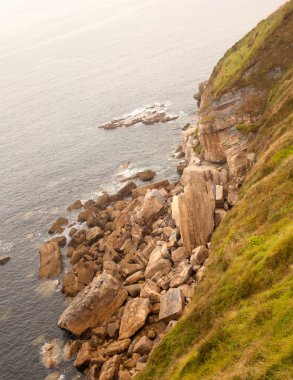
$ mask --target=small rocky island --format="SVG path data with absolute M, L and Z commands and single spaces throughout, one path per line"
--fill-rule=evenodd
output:
M 171 114 L 167 112 L 167 108 L 166 103 L 154 103 L 153 105 L 147 106 L 136 110 L 131 113 L 123 115 L 123 116 L 116 118 L 111 121 L 106 123 L 99 126 L 99 128 L 108 129 L 115 129 L 119 127 L 129 127 L 139 123 L 146 125 L 161 123 L 165 123 L 177 119 L 178 115 Z

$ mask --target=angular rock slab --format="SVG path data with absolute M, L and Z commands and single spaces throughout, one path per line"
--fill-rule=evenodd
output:
M 60 327 L 68 330 L 78 336 L 87 329 L 105 321 L 115 313 L 124 302 L 127 297 L 127 292 L 120 281 L 104 271 L 100 276 L 96 277 L 85 289 L 76 296 L 72 302 L 59 318 L 58 325 Z
M 190 181 L 184 188 L 184 193 L 179 194 L 180 230 L 183 244 L 187 252 L 191 254 L 192 250 L 197 246 L 206 244 L 210 236 L 214 229 L 214 221 L 215 199 L 213 189 L 213 171 L 199 167 L 202 169 L 194 168 L 194 171 L 189 170 L 189 177 Z
M 116 379 L 118 374 L 119 368 L 121 361 L 120 357 L 117 355 L 114 356 L 103 364 L 100 374 L 99 380 L 112 380 Z
M 125 307 L 121 321 L 120 329 L 119 334 L 119 339 L 126 339 L 130 337 L 134 334 L 144 325 L 150 310 L 150 302 L 148 298 L 135 298 L 128 301 Z
M 183 299 L 180 288 L 170 288 L 167 293 L 161 296 L 159 319 L 160 320 L 164 320 L 168 321 L 169 320 L 176 319 L 181 315 L 183 308 Z
M 161 213 L 165 205 L 165 199 L 159 190 L 155 189 L 151 189 L 153 190 L 148 190 L 146 194 L 142 205 L 138 211 L 136 217 L 137 221 L 139 225 L 145 225 L 150 226 L 156 219 Z
M 172 266 L 172 262 L 168 259 L 164 258 L 166 245 L 164 246 L 157 245 L 150 255 L 150 258 L 147 266 L 145 272 L 145 278 L 151 279 L 157 276 L 158 275 L 162 276 L 170 272 Z
M 45 243 L 39 250 L 40 257 L 40 261 L 39 278 L 48 278 L 60 274 L 62 270 L 63 266 L 62 258 L 60 249 L 58 243 L 53 241 Z

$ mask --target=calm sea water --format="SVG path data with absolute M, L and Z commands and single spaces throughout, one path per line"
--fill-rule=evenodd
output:
M 52 282 L 38 280 L 38 245 L 49 237 L 46 232 L 48 226 L 57 216 L 66 215 L 66 206 L 76 198 L 87 199 L 99 189 L 117 185 L 120 163 L 132 161 L 132 170 L 147 168 L 156 169 L 159 178 L 174 178 L 176 161 L 168 159 L 180 138 L 180 129 L 185 122 L 192 119 L 196 108 L 192 96 L 199 82 L 208 78 L 213 67 L 226 50 L 257 23 L 285 1 L 279 0 L 160 0 L 87 0 L 0 0 L 0 213 L 1 217 L 0 240 L 0 254 L 9 254 L 12 260 L 0 269 L 0 380 L 42 380 L 52 371 L 45 368 L 39 360 L 42 344 L 53 338 L 62 338 L 63 334 L 56 326 L 56 320 L 64 308 L 63 297 Z M 181 113 L 180 119 L 169 124 L 148 126 L 137 126 L 110 131 L 98 129 L 98 125 L 124 113 L 157 101 L 170 101 L 170 111 Z M 58 369 L 67 380 L 77 375 L 71 363 L 63 363 Z

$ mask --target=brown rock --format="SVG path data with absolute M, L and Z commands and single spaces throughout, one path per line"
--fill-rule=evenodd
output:
M 93 349 L 90 343 L 88 342 L 86 342 L 82 344 L 81 348 L 78 353 L 76 359 L 74 363 L 74 366 L 78 369 L 82 369 L 85 367 L 89 366 L 93 352 Z
M 63 265 L 61 253 L 58 243 L 54 242 L 47 242 L 41 247 L 39 251 L 40 257 L 40 261 L 39 278 L 47 278 L 58 275 L 60 274 L 63 268 Z
M 110 359 L 105 362 L 102 367 L 100 375 L 99 380 L 114 380 L 117 378 L 118 374 L 119 368 L 121 361 L 120 357 L 117 354 Z
M 147 278 L 145 284 L 143 287 L 141 291 L 140 296 L 142 298 L 148 298 L 152 303 L 156 303 L 160 302 L 160 288 L 152 281 L 148 279 Z
M 139 353 L 141 355 L 147 355 L 151 350 L 153 346 L 153 342 L 146 336 L 143 336 L 135 345 L 133 349 L 134 354 L 135 353 Z
M 93 279 L 95 274 L 95 264 L 92 262 L 83 262 L 81 261 L 75 265 L 74 268 L 74 274 L 78 282 L 84 285 L 89 285 Z
M 131 343 L 131 339 L 124 339 L 122 340 L 116 341 L 110 344 L 105 350 L 105 355 L 112 356 L 116 354 L 119 354 L 127 350 Z
M 119 329 L 119 322 L 118 324 L 116 320 L 115 322 L 111 323 L 110 322 L 107 326 L 107 333 L 110 338 L 116 338 L 118 337 Z
M 126 196 L 131 195 L 133 190 L 137 188 L 136 184 L 132 181 L 130 181 L 121 188 L 118 193 L 122 195 L 123 197 Z
M 131 285 L 125 286 L 125 288 L 128 292 L 131 297 L 136 297 L 140 295 L 141 290 L 143 286 L 143 284 L 135 284 Z
M 110 195 L 109 202 L 110 200 L 110 203 L 119 201 L 123 200 L 123 195 L 118 193 L 116 194 Z
M 109 194 L 105 193 L 104 194 L 98 197 L 94 205 L 94 207 L 99 208 L 104 208 L 109 205 L 110 201 L 110 197 Z
M 132 264 L 120 262 L 120 267 L 122 272 L 125 276 L 129 276 L 136 272 L 140 271 L 141 270 L 141 266 L 138 264 Z
M 159 316 L 159 320 L 163 320 L 167 321 L 169 320 L 176 319 L 181 315 L 183 308 L 183 298 L 181 292 L 179 288 L 170 288 L 167 293 L 161 296 L 161 304 Z
M 189 257 L 189 255 L 186 251 L 184 247 L 180 247 L 171 252 L 171 258 L 175 265 L 176 265 Z
M 62 288 L 62 292 L 66 295 L 70 297 L 75 297 L 79 290 L 78 289 L 76 282 L 76 278 L 74 275 L 73 271 L 72 270 L 70 271 L 65 273 L 63 279 Z
M 140 271 L 133 273 L 133 274 L 126 278 L 126 279 L 123 284 L 124 285 L 131 285 L 136 283 L 144 278 L 144 273 L 141 271 Z
M 97 336 L 98 337 L 102 339 L 104 339 L 106 335 L 106 327 L 104 326 L 99 326 L 93 329 L 92 330 L 92 334 Z
M 196 248 L 192 251 L 192 255 L 190 259 L 191 265 L 194 266 L 198 265 L 202 265 L 207 258 L 208 258 L 209 252 L 207 248 L 204 246 L 202 245 Z
M 150 301 L 146 298 L 142 299 L 140 298 L 136 298 L 128 301 L 125 307 L 122 318 L 120 328 L 119 335 L 119 339 L 125 339 L 130 337 L 133 335 L 144 325 L 149 312 L 150 306 Z
M 127 296 L 127 292 L 119 281 L 107 273 L 103 273 L 97 277 L 81 292 L 76 296 L 72 302 L 59 318 L 58 325 L 60 327 L 69 330 L 75 335 L 79 335 L 87 329 L 105 321 L 116 312 L 123 303 Z
M 62 233 L 64 230 L 63 226 L 68 224 L 68 219 L 61 217 L 55 221 L 49 229 L 48 232 L 49 234 L 53 234 L 57 232 L 60 233 Z
M 96 226 L 88 230 L 86 234 L 86 240 L 89 244 L 93 244 L 95 242 L 104 235 L 100 227 Z
M 67 211 L 70 211 L 68 212 L 75 210 L 77 210 L 83 207 L 83 204 L 82 203 L 79 199 L 77 200 L 70 205 L 67 209 Z
M 65 236 L 59 236 L 54 238 L 50 241 L 56 242 L 58 242 L 56 243 L 60 246 L 58 247 L 64 247 L 66 245 L 66 241 L 67 241 Z
M 179 194 L 180 231 L 184 246 L 189 255 L 196 246 L 206 244 L 214 228 L 214 216 L 215 202 L 213 190 L 213 176 L 218 175 L 218 172 L 212 169 L 201 167 L 193 167 L 189 169 L 185 176 L 185 181 L 189 182 L 184 188 L 184 193 Z
M 140 242 L 143 236 L 143 231 L 141 227 L 136 223 L 134 223 L 131 228 L 131 232 L 132 240 L 135 244 L 136 242 L 138 243 Z
M 164 251 L 165 247 L 163 246 L 157 245 L 156 247 L 151 254 L 150 257 L 148 264 L 145 271 L 145 277 L 149 279 L 151 279 L 158 275 L 162 276 L 166 274 L 171 270 L 172 264 L 170 260 L 164 258 Z
M 177 287 L 183 284 L 188 281 L 189 278 L 192 273 L 192 267 L 189 263 L 188 260 L 184 260 L 186 261 L 183 261 L 177 266 L 172 274 L 172 278 L 170 282 L 170 287 L 172 288 Z
M 160 189 L 166 187 L 170 185 L 170 183 L 168 180 L 165 180 L 155 183 L 142 187 L 137 188 L 132 191 L 132 198 L 135 199 L 146 194 L 148 190 L 153 189 Z

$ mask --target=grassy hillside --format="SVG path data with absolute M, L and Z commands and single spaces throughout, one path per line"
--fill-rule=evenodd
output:
M 232 88 L 251 84 L 263 90 L 263 97 L 257 106 L 259 112 L 261 106 L 263 115 L 262 123 L 256 127 L 257 135 L 249 148 L 257 154 L 257 163 L 249 173 L 241 190 L 239 202 L 228 214 L 213 236 L 211 260 L 202 283 L 197 287 L 192 301 L 182 318 L 164 339 L 150 358 L 146 369 L 137 376 L 137 380 L 256 379 L 293 380 L 293 98 L 293 1 L 291 1 L 268 19 L 259 24 L 253 31 L 231 49 L 227 53 L 214 70 L 210 81 L 209 96 L 217 97 Z M 267 74 L 279 67 L 281 75 L 271 77 Z M 244 74 L 251 66 L 255 67 L 249 77 Z

